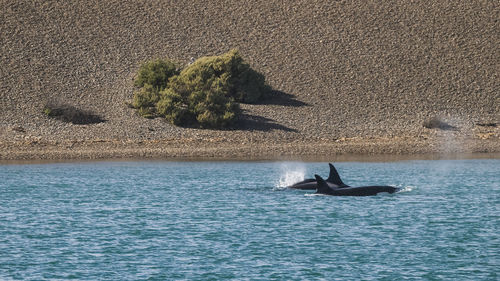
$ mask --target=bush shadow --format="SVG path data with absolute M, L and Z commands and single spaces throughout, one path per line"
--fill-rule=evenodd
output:
M 47 105 L 44 109 L 44 114 L 50 118 L 53 118 L 67 123 L 71 123 L 77 125 L 85 125 L 102 123 L 107 121 L 100 116 L 90 111 L 79 109 L 73 106 L 69 105 Z
M 267 97 L 262 100 L 254 104 L 265 105 L 279 105 L 286 106 L 295 107 L 310 106 L 307 103 L 297 100 L 294 95 L 290 94 L 277 90 L 271 90 L 270 95 L 269 93 Z
M 290 128 L 282 125 L 278 123 L 271 119 L 260 116 L 253 115 L 243 112 L 242 112 L 238 120 L 232 129 L 244 130 L 249 131 L 261 131 L 266 132 L 274 130 L 279 130 L 287 132 L 298 132 L 296 129 Z

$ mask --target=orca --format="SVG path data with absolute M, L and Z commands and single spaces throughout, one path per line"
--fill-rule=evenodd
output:
M 326 181 L 329 186 L 342 188 L 343 187 L 348 187 L 342 181 L 337 171 L 334 166 L 330 163 L 329 162 L 330 171 L 328 179 Z M 315 179 L 306 179 L 304 180 L 287 187 L 289 188 L 307 190 L 316 190 L 317 188 L 317 180 Z
M 348 186 L 342 187 L 336 187 L 329 184 L 323 179 L 319 175 L 315 175 L 317 183 L 317 194 L 320 194 L 336 196 L 368 196 L 375 195 L 382 192 L 393 193 L 401 189 L 396 187 L 390 186 L 366 186 L 354 187 Z

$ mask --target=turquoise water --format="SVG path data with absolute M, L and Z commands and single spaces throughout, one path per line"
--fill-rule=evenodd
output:
M 48 280 L 61 279 L 98 280 L 498 280 L 500 265 L 500 160 L 419 161 L 372 163 L 350 162 L 335 163 L 344 182 L 351 185 L 388 184 L 403 188 L 402 192 L 366 197 L 313 196 L 311 191 L 283 189 L 285 185 L 317 173 L 326 177 L 328 173 L 328 163 L 213 162 L 134 162 L 78 163 L 0 166 L 0 280 Z

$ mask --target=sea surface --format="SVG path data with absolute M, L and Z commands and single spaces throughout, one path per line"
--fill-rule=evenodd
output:
M 367 197 L 339 197 L 314 195 L 314 191 L 292 190 L 285 188 L 288 184 L 317 174 L 328 177 L 328 163 L 272 162 L 112 162 L 0 165 L 0 280 L 331 280 L 500 280 L 500 159 L 480 160 L 459 160 L 376 162 L 340 162 L 335 164 L 344 182 L 351 185 L 387 184 L 402 188 L 401 192 Z

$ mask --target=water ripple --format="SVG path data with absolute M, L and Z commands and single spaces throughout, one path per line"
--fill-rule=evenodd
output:
M 500 263 L 499 211 L 500 195 L 499 160 L 468 160 L 464 161 L 417 161 L 390 163 L 340 163 L 336 166 L 346 182 L 353 185 L 389 183 L 402 188 L 397 194 L 357 198 L 347 197 L 317 196 L 313 192 L 297 190 L 276 191 L 293 180 L 327 172 L 327 163 L 265 163 L 221 162 L 213 163 L 137 162 L 0 166 L 0 263 L 0 279 L 43 280 L 61 279 L 94 280 L 176 280 L 409 280 L 423 279 L 440 280 L 496 280 Z

